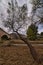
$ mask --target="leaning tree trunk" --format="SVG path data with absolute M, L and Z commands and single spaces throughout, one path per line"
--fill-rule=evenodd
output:
M 39 65 L 41 62 L 37 53 L 34 47 L 29 43 L 27 39 L 23 38 L 16 30 L 16 32 L 20 38 L 22 40 L 26 43 L 24 44 L 27 44 L 28 48 L 29 46 L 30 52 L 35 62 L 37 62 Z

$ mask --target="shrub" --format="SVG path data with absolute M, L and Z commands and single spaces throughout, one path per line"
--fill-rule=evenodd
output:
M 3 35 L 1 38 L 1 40 L 8 40 L 9 39 L 7 35 Z
M 43 36 L 43 32 L 41 32 L 41 36 Z
M 28 28 L 27 32 L 27 36 L 29 40 L 35 40 L 37 37 L 37 27 L 33 24 L 31 24 Z

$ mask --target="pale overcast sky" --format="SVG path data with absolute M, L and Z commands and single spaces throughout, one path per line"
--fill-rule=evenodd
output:
M 7 4 L 8 1 L 11 1 L 9 0 L 0 0 L 0 14 L 3 13 L 4 15 L 3 19 L 4 18 L 6 18 L 7 14 L 6 15 L 6 10 L 8 5 Z M 30 18 L 32 9 L 33 5 L 29 2 L 31 2 L 31 0 L 17 0 L 19 6 L 22 6 L 25 2 L 27 4 L 28 10 L 28 15 Z M 39 33 L 43 31 L 43 25 L 40 24 L 38 27 L 39 27 L 38 32 L 39 30 Z M 8 28 L 6 28 L 4 27 L 2 22 L 1 22 L 0 23 L 0 27 L 4 29 L 6 32 Z M 22 31 L 24 34 L 24 29 Z M 40 13 L 39 11 L 38 13 Z M 0 20 L 1 21 L 1 19 Z

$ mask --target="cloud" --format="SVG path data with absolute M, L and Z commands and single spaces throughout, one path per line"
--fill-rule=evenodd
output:
M 8 1 L 12 1 L 10 0 L 0 0 L 1 1 L 0 4 L 0 15 L 2 12 L 4 16 L 3 16 L 5 20 L 7 16 L 7 11 L 6 13 L 8 5 L 8 3 L 7 5 Z M 25 2 L 27 4 L 28 12 L 28 17 L 32 16 L 31 15 L 33 5 L 31 4 L 31 0 L 17 0 L 19 6 L 22 6 Z M 1 17 L 0 19 L 0 27 L 4 29 L 6 31 L 8 31 L 8 28 L 5 28 L 3 23 L 1 21 Z M 43 31 L 42 27 L 41 26 L 39 26 L 37 27 L 39 27 L 38 31 L 40 32 Z M 42 12 L 38 10 L 37 13 L 37 14 L 40 13 L 39 16 L 41 13 Z M 22 29 L 23 34 L 25 31 L 25 29 Z M 27 23 L 30 24 L 30 21 Z M 40 31 L 40 27 L 41 27 L 41 29 Z M 39 9 L 41 10 L 43 9 Z M 43 14 L 42 13 L 42 15 L 43 15 Z M 3 19 L 3 18 L 2 17 L 2 19 Z
M 43 32 L 43 24 L 39 24 L 38 27 L 38 31 L 39 33 Z

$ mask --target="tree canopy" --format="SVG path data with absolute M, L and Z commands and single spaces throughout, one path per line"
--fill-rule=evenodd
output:
M 28 27 L 27 34 L 28 39 L 33 40 L 35 40 L 37 37 L 37 27 L 33 24 L 32 24 Z
M 43 12 L 42 12 L 43 10 L 41 10 L 41 7 L 43 9 L 43 1 L 42 0 L 32 0 L 33 8 L 32 8 L 32 21 L 35 23 L 35 22 L 40 24 L 40 21 L 42 23 L 41 19 L 42 19 L 43 16 Z M 34 18 L 35 15 L 36 17 L 40 18 L 40 20 L 37 20 L 35 21 L 35 18 Z M 37 12 L 39 12 L 37 13 Z M 41 10 L 41 11 L 40 10 Z
M 7 20 L 4 22 L 5 24 L 4 23 L 5 27 L 9 27 L 10 31 L 12 28 L 13 32 L 14 32 L 14 31 L 19 29 L 25 26 L 26 25 L 27 17 L 27 5 L 25 4 L 21 7 L 19 7 L 17 1 L 15 0 L 15 4 L 14 6 L 13 0 L 11 0 L 11 4 L 9 1 L 8 4 L 7 14 L 8 12 Z

